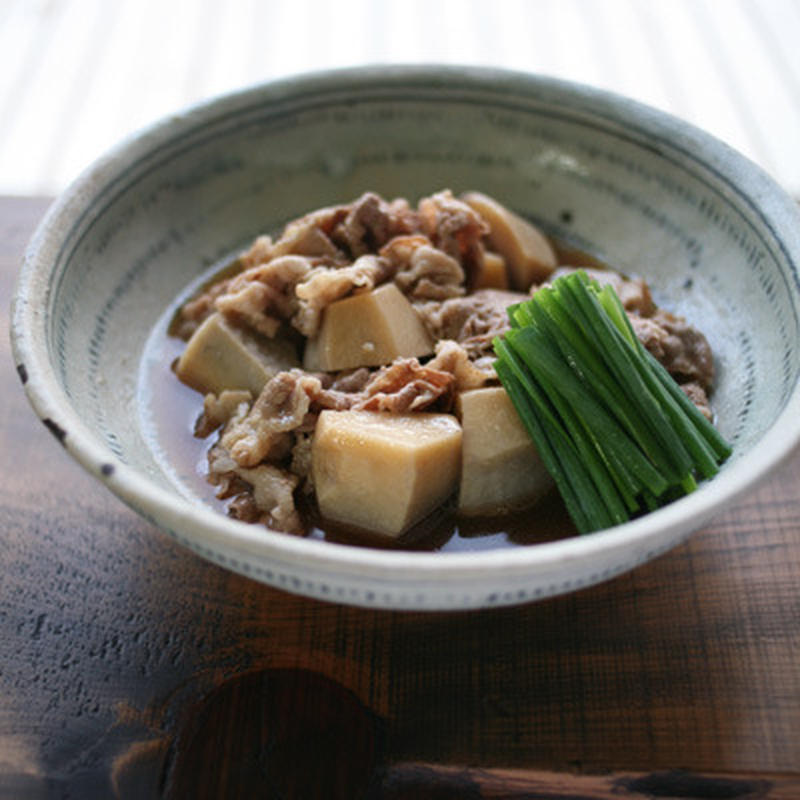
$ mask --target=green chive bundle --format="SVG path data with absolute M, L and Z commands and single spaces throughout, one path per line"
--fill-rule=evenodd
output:
M 511 330 L 494 340 L 497 373 L 556 484 L 579 531 L 585 533 L 623 523 L 641 511 L 653 510 L 696 489 L 698 480 L 713 477 L 732 449 L 636 336 L 616 291 L 609 285 L 602 286 L 581 270 L 556 279 L 551 285 L 537 290 L 530 300 L 508 308 Z

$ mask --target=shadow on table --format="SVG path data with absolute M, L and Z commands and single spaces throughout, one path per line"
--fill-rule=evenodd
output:
M 729 658 L 724 641 L 740 622 L 726 618 L 723 598 L 733 590 L 712 551 L 691 542 L 653 563 L 604 585 L 532 605 L 480 612 L 438 614 L 394 613 L 345 608 L 284 595 L 231 576 L 231 588 L 244 589 L 239 610 L 248 623 L 231 621 L 231 640 L 214 648 L 232 668 L 202 673 L 205 688 L 192 698 L 185 690 L 164 718 L 159 780 L 166 797 L 259 795 L 278 798 L 394 797 L 483 797 L 476 774 L 452 773 L 446 765 L 468 765 L 485 769 L 546 769 L 570 772 L 688 768 L 696 770 L 719 769 L 720 741 L 734 740 L 740 720 L 733 705 L 725 715 L 726 695 L 752 679 L 745 665 Z M 115 779 L 121 790 L 137 774 L 137 758 L 119 761 Z

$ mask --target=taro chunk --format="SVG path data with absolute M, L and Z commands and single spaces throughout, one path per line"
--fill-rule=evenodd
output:
M 495 515 L 523 508 L 534 503 L 551 488 L 552 482 L 526 429 L 520 420 L 506 391 L 501 387 L 487 387 L 464 392 L 458 397 L 458 410 L 463 430 L 462 465 L 459 493 L 459 513 L 469 516 Z
M 500 254 L 488 250 L 484 254 L 483 264 L 473 289 L 477 290 L 486 288 L 504 290 L 508 290 L 509 286 L 508 279 L 508 272 L 505 260 Z
M 481 215 L 490 227 L 488 239 L 491 249 L 503 256 L 508 267 L 511 286 L 515 290 L 527 291 L 531 285 L 546 280 L 557 266 L 556 254 L 546 237 L 533 225 L 503 206 L 492 198 L 477 192 L 469 192 L 462 197 L 463 201 Z
M 220 313 L 214 313 L 205 320 L 192 336 L 176 365 L 175 371 L 181 381 L 200 392 L 219 394 L 226 389 L 249 390 L 254 397 L 259 395 L 266 382 L 279 372 L 300 365 L 291 343 L 281 340 L 272 340 L 251 334 L 228 323 Z
M 399 536 L 445 501 L 457 488 L 460 471 L 461 447 L 461 429 L 456 417 L 447 414 L 429 413 L 396 414 L 385 412 L 324 410 L 320 415 L 312 445 L 312 472 L 320 513 L 329 520 L 392 537 Z
M 420 317 L 408 300 L 392 282 L 376 289 L 339 300 L 326 307 L 318 335 L 307 341 L 303 366 L 309 370 L 337 371 L 359 367 L 370 367 L 388 364 L 398 357 L 416 357 L 432 354 L 433 342 Z

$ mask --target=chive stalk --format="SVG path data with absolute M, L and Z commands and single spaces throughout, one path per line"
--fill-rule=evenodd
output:
M 611 286 L 601 287 L 580 269 L 538 290 L 531 299 L 508 308 L 510 331 L 494 340 L 497 374 L 550 472 L 579 531 L 589 532 L 624 522 L 634 514 L 652 510 L 696 489 L 698 479 L 713 477 L 732 448 L 637 338 L 620 300 Z

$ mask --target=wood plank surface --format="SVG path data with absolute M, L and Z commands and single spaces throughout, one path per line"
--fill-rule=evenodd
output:
M 0 798 L 113 797 L 421 798 L 800 797 L 800 457 L 796 455 L 754 491 L 684 545 L 625 576 L 573 594 L 519 607 L 468 613 L 396 613 L 337 606 L 281 593 L 202 561 L 138 518 L 72 462 L 27 406 L 4 335 L 0 348 L 3 400 L 0 419 Z M 8 330 L 8 300 L 26 241 L 47 205 L 45 200 L 0 198 L 0 274 L 2 326 Z

